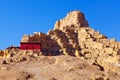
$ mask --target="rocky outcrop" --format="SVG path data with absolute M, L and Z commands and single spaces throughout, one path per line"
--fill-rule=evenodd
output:
M 66 17 L 60 20 L 56 21 L 55 26 L 54 30 L 55 29 L 64 30 L 64 28 L 65 28 L 68 27 L 66 28 L 73 27 L 79 28 L 82 27 L 88 27 L 89 26 L 87 20 L 85 18 L 83 13 L 79 11 L 72 11 L 74 12 L 69 12 Z
M 114 71 L 119 72 L 120 70 L 120 44 L 118 41 L 117 43 L 115 39 L 107 39 L 107 37 L 99 32 L 94 30 L 95 29 L 90 28 L 86 19 L 83 13 L 79 11 L 72 11 L 74 12 L 69 12 L 66 17 L 56 22 L 55 25 L 54 29 L 49 31 L 47 35 L 43 33 L 39 32 L 36 32 L 32 35 L 26 36 L 26 35 L 22 38 L 21 42 L 33 42 L 37 41 L 41 42 L 42 50 L 42 54 L 49 55 L 63 54 L 68 55 L 79 57 L 80 59 L 84 59 L 88 61 L 90 64 L 95 65 L 101 70 Z
M 60 46 L 61 47 L 60 52 L 66 55 L 70 55 L 79 57 L 79 58 L 87 60 L 90 64 L 96 64 L 100 69 L 103 66 L 104 69 L 101 70 L 114 71 L 119 72 L 120 70 L 120 45 L 119 47 L 120 43 L 118 41 L 117 43 L 115 39 L 107 39 L 107 37 L 99 32 L 94 30 L 89 27 L 88 28 L 88 23 L 85 19 L 84 14 L 79 11 L 74 11 L 69 13 L 68 13 L 66 17 L 65 18 L 61 20 L 56 22 L 54 30 L 49 31 L 48 34 L 51 38 L 52 39 L 54 39 Z
M 60 54 L 59 51 L 60 47 L 55 40 L 51 39 L 50 36 L 46 35 L 45 33 L 39 32 L 34 32 L 34 34 L 32 35 L 23 35 L 23 36 L 21 40 L 21 42 L 27 43 L 31 43 L 32 41 L 32 43 L 39 42 L 42 47 L 41 46 L 41 51 L 43 55 L 56 55 Z
M 2 51 L 1 49 L 0 51 L 0 58 L 10 58 L 10 56 L 11 56 L 7 50 Z
M 60 79 L 60 75 L 56 78 L 56 73 L 60 71 L 67 71 L 69 75 L 63 75 L 61 74 L 64 79 L 65 80 L 76 80 L 76 76 L 75 76 L 72 78 L 66 77 L 74 75 L 69 72 L 72 71 L 80 71 L 85 68 L 86 69 L 82 71 L 84 72 L 85 71 L 86 73 L 84 75 L 88 75 L 89 74 L 89 78 L 88 78 L 85 76 L 81 76 L 80 80 L 84 78 L 90 80 L 111 80 L 115 79 L 118 80 L 118 76 L 120 71 L 120 42 L 116 42 L 116 40 L 114 39 L 109 39 L 104 35 L 97 31 L 89 27 L 88 23 L 83 13 L 79 11 L 74 11 L 69 13 L 68 13 L 66 17 L 56 22 L 55 25 L 54 29 L 49 31 L 48 32 L 47 34 L 39 32 L 36 32 L 32 35 L 24 35 L 21 41 L 22 42 L 40 42 L 42 47 L 41 52 L 34 52 L 15 50 L 10 50 L 10 55 L 13 56 L 7 59 L 2 62 L 4 64 L 11 64 L 20 63 L 26 61 L 36 61 L 40 62 L 43 61 L 43 64 L 47 59 L 49 63 L 49 65 L 53 65 L 48 67 L 43 67 L 43 69 L 45 68 L 42 75 L 44 75 L 44 77 L 48 77 L 43 73 L 46 73 L 48 69 L 51 70 L 53 69 L 54 72 L 53 74 L 55 77 L 52 77 L 51 79 Z M 58 58 L 54 58 L 52 61 L 54 62 L 49 62 L 48 58 L 42 59 L 39 58 L 41 54 L 48 55 L 57 55 L 61 54 L 68 55 L 63 58 L 64 59 Z M 73 62 L 75 61 L 72 56 L 76 56 L 77 61 L 77 64 Z M 81 73 L 78 72 L 76 72 L 80 74 L 77 76 L 83 75 L 81 71 Z M 91 73 L 92 73 L 91 68 L 94 72 L 95 69 L 95 71 L 92 75 Z M 51 71 L 47 74 L 51 75 Z M 69 63 L 70 60 L 73 63 Z M 114 77 L 111 77 L 111 75 L 114 75 Z M 59 68 L 59 70 L 55 70 Z M 66 59 L 69 58 L 72 58 L 70 59 Z M 88 73 L 89 70 L 90 72 L 90 73 Z M 81 63 L 78 62 L 80 61 Z M 0 54 L 1 56 L 1 52 Z M 54 66 L 54 70 L 53 68 Z

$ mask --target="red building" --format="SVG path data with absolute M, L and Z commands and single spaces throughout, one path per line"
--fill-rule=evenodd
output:
M 20 50 L 37 50 L 41 51 L 41 43 L 39 42 L 20 42 Z

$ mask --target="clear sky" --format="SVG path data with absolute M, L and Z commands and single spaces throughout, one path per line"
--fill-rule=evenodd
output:
M 106 35 L 109 38 L 116 38 L 119 42 L 120 40 L 120 0 L 0 0 L 0 49 L 3 49 L 11 45 L 15 45 L 18 46 L 23 34 L 31 34 L 36 31 L 41 32 L 48 33 L 46 32 L 50 29 L 53 29 L 55 21 L 65 17 L 67 12 L 75 10 L 79 10 L 83 12 L 85 15 L 87 20 L 88 20 L 90 27 L 96 30 L 101 32 L 101 33 Z

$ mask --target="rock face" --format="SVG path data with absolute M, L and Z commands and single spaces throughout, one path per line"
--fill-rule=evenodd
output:
M 10 56 L 10 55 L 7 50 L 2 51 L 1 49 L 0 51 L 0 58 L 9 58 Z
M 22 40 L 21 38 L 21 42 L 27 42 L 25 43 L 30 42 L 36 43 L 34 42 L 40 42 L 42 47 L 41 52 L 42 50 L 42 54 L 49 55 L 55 55 L 60 54 L 59 51 L 60 47 L 57 43 L 57 42 L 51 39 L 50 36 L 46 35 L 45 33 L 39 32 L 34 32 L 34 34 L 32 35 L 23 35 Z
M 64 28 L 65 28 L 68 27 L 66 28 L 73 27 L 79 28 L 82 27 L 88 27 L 89 26 L 87 21 L 86 21 L 83 13 L 79 11 L 72 11 L 74 12 L 69 12 L 66 17 L 58 21 L 56 21 L 55 25 L 55 29 L 64 30 Z
M 66 55 L 70 55 L 79 57 L 79 58 L 87 60 L 90 64 L 98 66 L 100 70 L 112 71 L 119 72 L 120 70 L 120 44 L 118 41 L 117 43 L 115 39 L 107 39 L 107 37 L 105 35 L 101 34 L 97 31 L 93 30 L 94 29 L 89 28 L 88 23 L 85 19 L 84 14 L 79 11 L 75 11 L 68 13 L 66 17 L 65 18 L 61 20 L 56 22 L 54 30 L 49 31 L 48 34 L 51 38 L 52 39 L 54 39 L 59 45 L 61 47 L 60 52 Z

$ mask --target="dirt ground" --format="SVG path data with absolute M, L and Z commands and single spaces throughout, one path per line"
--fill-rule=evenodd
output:
M 3 64 L 3 59 L 1 59 L 0 72 L 0 80 L 119 80 L 120 77 L 120 73 L 112 72 L 100 71 L 96 66 L 92 65 L 91 65 L 84 60 L 74 57 L 70 56 L 61 55 L 57 56 L 45 56 L 31 57 L 27 57 L 25 61 L 23 61 L 16 63 L 9 63 Z

